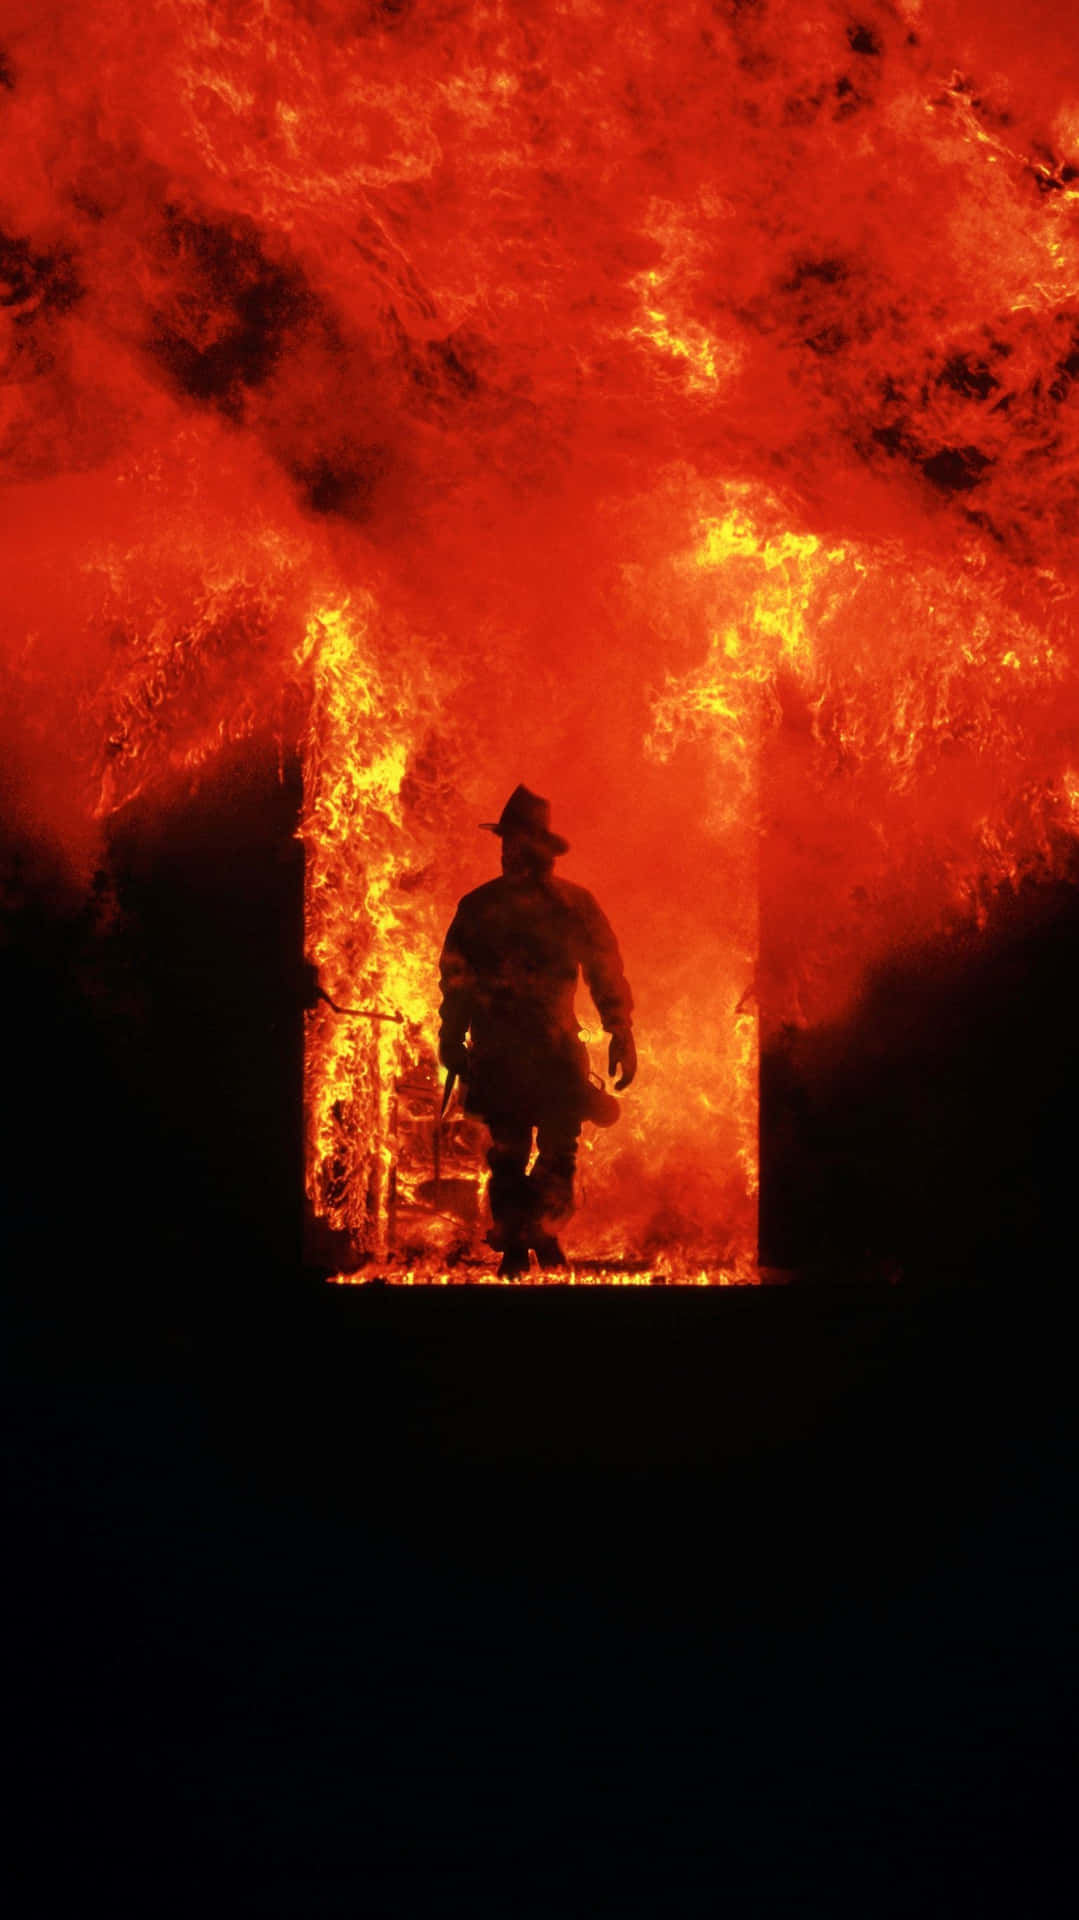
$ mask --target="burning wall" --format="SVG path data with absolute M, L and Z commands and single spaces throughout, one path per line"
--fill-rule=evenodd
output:
M 309 945 L 336 1000 L 403 1013 L 402 1024 L 312 1022 L 309 1070 L 312 1192 L 361 1239 L 383 1232 L 392 1082 L 431 1045 L 436 945 L 456 897 L 490 870 L 490 842 L 476 832 L 520 778 L 549 795 L 574 850 L 566 870 L 597 891 L 619 929 L 638 1003 L 643 1065 L 621 1125 L 589 1150 L 580 1245 L 742 1271 L 755 1239 L 755 1034 L 835 1018 L 882 955 L 983 913 L 994 888 L 1065 857 L 1078 796 L 1075 520 L 1079 349 L 1079 50 L 1064 0 L 1044 0 L 1017 24 L 1004 0 L 692 4 L 346 4 L 342 1 L 8 4 L 0 21 L 0 284 L 3 302 L 4 749 L 8 814 L 24 837 L 58 844 L 76 877 L 93 872 L 105 824 L 138 795 L 198 777 L 223 746 L 306 710 Z

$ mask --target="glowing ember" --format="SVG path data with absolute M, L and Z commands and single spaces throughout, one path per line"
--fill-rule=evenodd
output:
M 1076 475 L 1079 469 L 1079 47 L 1066 0 L 1042 0 L 1035 33 L 1003 0 L 654 5 L 654 0 L 539 5 L 173 0 L 154 8 L 13 0 L 0 31 L 0 321 L 3 350 L 4 748 L 10 808 L 20 829 L 61 844 L 75 873 L 92 871 L 104 822 L 139 793 L 194 780 L 219 749 L 304 707 L 308 952 L 337 1003 L 392 1017 L 308 1016 L 308 1196 L 347 1265 L 450 1282 L 480 1244 L 478 1144 L 458 1117 L 436 1138 L 436 957 L 456 897 L 491 873 L 490 843 L 475 831 L 520 780 L 549 795 L 575 849 L 566 872 L 601 896 L 618 928 L 638 1004 L 641 1068 L 617 1128 L 587 1140 L 571 1252 L 609 1285 L 749 1275 L 755 1243 L 757 1030 L 835 1018 L 882 956 L 941 926 L 978 919 L 991 888 L 1056 866 L 1079 823 Z
M 534 1270 L 528 1284 L 575 1288 L 586 1287 L 649 1287 L 659 1285 L 702 1287 L 752 1284 L 756 1274 L 732 1275 L 711 1270 L 680 1270 L 673 1272 L 666 1268 L 644 1269 L 627 1272 L 591 1271 L 571 1268 L 556 1275 Z M 508 1280 L 496 1280 L 489 1269 L 481 1271 L 444 1270 L 433 1267 L 391 1269 L 383 1278 L 397 1285 L 448 1286 L 480 1283 L 509 1286 L 521 1283 Z M 371 1276 L 357 1273 L 333 1276 L 333 1285 L 371 1284 Z

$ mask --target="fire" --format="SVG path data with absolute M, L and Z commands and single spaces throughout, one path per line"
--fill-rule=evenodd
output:
M 432 849 L 414 829 L 408 806 L 417 728 L 432 721 L 440 694 L 436 678 L 384 681 L 380 667 L 376 607 L 359 600 L 313 614 L 296 660 L 301 672 L 310 668 L 312 687 L 306 763 L 307 949 L 336 995 L 372 1006 L 372 1016 L 334 1017 L 324 1006 L 309 1016 L 308 1087 L 310 1195 L 318 1211 L 373 1252 L 386 1253 L 389 1228 L 394 1094 L 406 1056 L 396 1027 L 404 1022 L 413 1049 L 432 1042 L 432 986 L 438 951 L 437 897 L 425 893 L 417 910 L 406 879 L 432 857 Z
M 433 669 L 431 649 L 418 650 L 423 671 L 401 670 L 402 635 L 389 631 L 370 598 L 323 609 L 311 617 L 296 662 L 312 684 L 305 767 L 308 949 L 335 1001 L 369 1012 L 338 1017 L 324 1004 L 308 1016 L 309 1195 L 316 1211 L 366 1259 L 426 1255 L 425 1273 L 437 1274 L 448 1228 L 459 1260 L 465 1243 L 455 1223 L 438 1203 L 416 1206 L 416 1190 L 430 1184 L 443 1152 L 476 1183 L 481 1165 L 478 1136 L 453 1117 L 437 1145 L 436 990 L 438 952 L 459 888 L 454 866 L 443 859 L 447 810 L 462 811 L 438 776 L 460 747 L 443 743 L 439 722 L 459 694 L 451 662 Z M 700 1188 L 699 1218 L 678 1220 L 681 1267 L 690 1257 L 687 1226 L 704 1240 L 721 1179 L 727 1215 L 750 1225 L 742 1249 L 730 1224 L 713 1277 L 746 1268 L 756 1181 L 755 1016 L 744 1000 L 753 961 L 745 944 L 731 952 L 713 996 L 712 1057 L 699 1044 L 701 993 L 679 978 L 676 997 L 655 1011 L 643 1044 L 651 1085 L 626 1110 L 616 1136 L 586 1138 L 581 1181 L 587 1253 L 611 1262 L 655 1234 L 656 1183 L 640 1174 L 659 1137 L 685 1157 L 681 1178 Z M 397 1122 L 402 1090 L 420 1096 L 421 1148 L 410 1165 Z M 718 1175 L 707 1169 L 698 1143 L 703 1129 L 730 1142 Z M 412 1204 L 412 1242 L 401 1249 L 400 1217 Z M 602 1063 L 602 1031 L 585 1023 L 597 1066 Z M 466 813 L 460 837 L 475 836 L 475 818 Z M 383 672 L 387 654 L 393 659 L 392 679 Z
M 492 872 L 491 843 L 475 831 L 521 779 L 549 796 L 573 849 L 565 871 L 597 892 L 619 933 L 638 1005 L 641 1069 L 616 1128 L 585 1141 L 570 1284 L 746 1279 L 753 1271 L 759 1179 L 757 1055 L 771 1035 L 840 1018 L 884 958 L 945 927 L 978 925 L 995 890 L 1064 869 L 1079 824 L 1076 498 L 1079 388 L 1079 64 L 1069 6 L 1043 6 L 1036 46 L 1003 3 L 656 5 L 344 5 L 344 0 L 78 5 L 8 6 L 0 47 L 0 458 L 5 486 L 4 742 L 12 816 L 20 832 L 58 843 L 84 883 L 100 859 L 109 821 L 141 795 L 178 796 L 227 746 L 268 733 L 304 759 L 307 951 L 332 999 L 307 1015 L 308 1199 L 344 1268 L 448 1283 L 482 1256 L 480 1144 L 458 1113 L 437 1129 L 436 960 L 457 896 Z M 597 1070 L 604 1048 L 580 1005 Z
M 577 1288 L 594 1286 L 630 1288 L 675 1285 L 682 1287 L 704 1287 L 752 1284 L 751 1273 L 718 1273 L 713 1269 L 686 1270 L 681 1268 L 657 1267 L 624 1272 L 603 1271 L 571 1268 L 554 1274 L 533 1273 L 529 1285 Z M 515 1283 L 493 1281 L 489 1268 L 481 1272 L 458 1269 L 449 1271 L 426 1264 L 422 1267 L 393 1268 L 390 1277 L 394 1285 L 450 1286 L 474 1283 L 510 1285 Z M 333 1275 L 333 1285 L 369 1284 L 368 1273 L 347 1274 Z

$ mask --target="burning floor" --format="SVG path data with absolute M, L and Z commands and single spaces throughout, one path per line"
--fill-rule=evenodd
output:
M 682 1268 L 673 1263 L 661 1268 L 610 1261 L 567 1261 L 566 1269 L 546 1270 L 533 1263 L 528 1274 L 512 1279 L 501 1279 L 492 1265 L 475 1260 L 463 1260 L 450 1269 L 435 1265 L 382 1264 L 378 1271 L 358 1271 L 327 1276 L 336 1285 L 386 1285 L 450 1287 L 484 1285 L 579 1288 L 636 1287 L 715 1287 L 756 1284 L 757 1274 L 738 1277 L 717 1270 Z

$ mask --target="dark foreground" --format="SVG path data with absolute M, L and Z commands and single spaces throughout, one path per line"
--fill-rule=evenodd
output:
M 1064 1295 L 1016 1275 L 1014 1287 L 730 1292 L 286 1291 L 264 1317 L 145 1312 L 105 1326 L 88 1301 L 51 1318 L 45 1290 L 11 1312 L 8 1541 L 19 1788 L 16 1913 L 55 1912 L 73 1898 L 123 1912 L 507 1916 L 770 1914 L 1052 1912 L 1069 1877 L 1076 1644 L 1076 1427 Z

